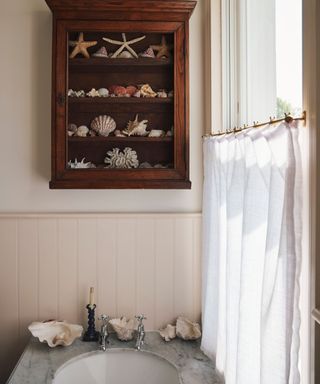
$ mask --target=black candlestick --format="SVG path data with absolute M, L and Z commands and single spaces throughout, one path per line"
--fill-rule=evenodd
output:
M 88 327 L 83 337 L 83 341 L 89 342 L 94 341 L 98 341 L 99 339 L 99 332 L 95 330 L 95 310 L 96 306 L 95 304 L 91 305 L 88 304 L 86 307 L 88 311 Z

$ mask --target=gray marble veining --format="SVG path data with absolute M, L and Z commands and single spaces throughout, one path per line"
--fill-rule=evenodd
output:
M 35 339 L 31 339 L 20 359 L 7 384 L 51 384 L 55 374 L 59 367 L 69 360 L 82 354 L 98 350 L 97 343 L 85 343 L 79 340 L 75 341 L 73 345 L 69 347 L 61 347 L 51 348 Z M 176 366 L 180 374 L 181 380 L 183 384 L 220 384 L 223 382 L 215 370 L 213 363 L 200 351 L 199 342 L 187 342 L 177 339 L 167 343 L 163 341 L 157 332 L 148 332 L 146 335 L 145 343 L 143 350 L 155 353 L 166 359 Z M 134 342 L 121 342 L 116 339 L 115 335 L 111 335 L 109 339 L 110 343 L 107 348 L 134 348 Z

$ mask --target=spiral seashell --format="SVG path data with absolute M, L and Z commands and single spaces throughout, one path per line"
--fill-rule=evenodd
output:
M 92 121 L 91 125 L 91 129 L 97 133 L 99 135 L 107 137 L 112 132 L 116 129 L 116 124 L 115 120 L 111 117 L 106 115 L 102 115 L 97 117 Z

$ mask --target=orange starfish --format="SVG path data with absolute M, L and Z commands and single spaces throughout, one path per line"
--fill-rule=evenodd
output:
M 165 36 L 163 35 L 161 40 L 161 44 L 159 45 L 151 45 L 151 47 L 154 51 L 158 52 L 156 56 L 158 58 L 162 58 L 164 57 L 169 58 L 172 56 L 170 50 L 174 47 L 171 45 L 167 45 Z
M 85 57 L 90 59 L 90 55 L 87 50 L 90 47 L 97 45 L 97 41 L 93 41 L 89 42 L 84 41 L 84 34 L 81 32 L 77 41 L 69 41 L 69 46 L 74 47 L 74 48 L 70 56 L 71 59 L 75 57 L 77 54 L 81 54 Z

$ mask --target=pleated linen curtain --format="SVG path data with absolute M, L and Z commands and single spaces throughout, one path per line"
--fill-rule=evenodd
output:
M 204 139 L 204 165 L 205 171 L 203 213 L 204 246 L 203 251 L 203 327 L 202 350 L 216 362 L 216 368 L 223 374 L 226 384 L 300 384 L 298 365 L 300 316 L 299 307 L 299 279 L 301 259 L 301 160 L 298 142 L 298 127 L 294 122 L 244 131 L 235 135 L 229 134 Z

